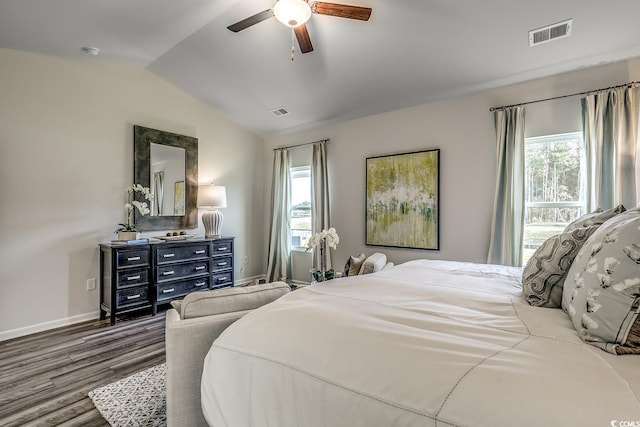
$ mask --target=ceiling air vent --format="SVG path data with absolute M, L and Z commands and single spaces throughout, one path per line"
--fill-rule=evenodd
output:
M 270 111 L 277 117 L 285 115 L 289 113 L 284 107 L 279 107 Z
M 529 45 L 534 46 L 561 38 L 567 37 L 571 35 L 572 19 L 570 19 L 565 21 L 530 31 L 529 34 Z

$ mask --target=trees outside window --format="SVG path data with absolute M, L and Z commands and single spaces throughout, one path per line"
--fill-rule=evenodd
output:
M 584 144 L 581 132 L 570 133 L 529 138 L 525 138 L 525 223 L 523 241 L 523 263 L 527 262 L 535 250 L 539 246 L 548 238 L 563 231 L 566 225 L 584 213 L 586 208 L 584 189 L 585 163 Z

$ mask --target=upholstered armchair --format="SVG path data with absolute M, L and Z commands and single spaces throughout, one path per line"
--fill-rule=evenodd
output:
M 290 292 L 290 288 L 284 281 L 253 286 L 237 287 L 193 293 L 188 295 L 181 301 L 175 301 L 171 304 L 175 307 L 167 312 L 165 334 L 166 349 L 167 383 L 166 402 L 168 427 L 183 427 L 208 426 L 201 411 L 200 388 L 204 359 L 214 340 L 231 324 L 249 312 Z

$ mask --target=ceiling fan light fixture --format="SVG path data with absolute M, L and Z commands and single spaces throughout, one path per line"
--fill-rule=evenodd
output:
M 273 9 L 273 12 L 277 20 L 289 27 L 296 27 L 307 22 L 311 16 L 311 9 L 307 2 L 303 0 L 278 0 Z

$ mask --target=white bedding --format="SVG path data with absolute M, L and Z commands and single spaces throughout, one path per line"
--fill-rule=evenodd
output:
M 454 262 L 416 260 L 370 275 L 344 278 L 297 290 L 233 323 L 214 343 L 205 361 L 202 385 L 203 412 L 211 427 L 392 426 L 611 426 L 613 421 L 640 422 L 640 356 L 614 356 L 582 342 L 563 310 L 531 307 L 521 299 L 520 268 Z

